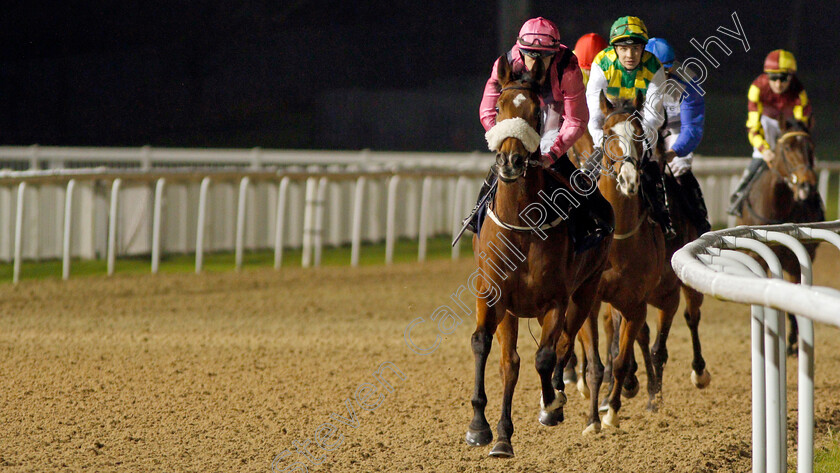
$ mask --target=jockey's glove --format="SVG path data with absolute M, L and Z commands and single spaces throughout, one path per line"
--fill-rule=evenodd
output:
M 685 157 L 677 157 L 673 158 L 669 165 L 672 172 L 675 177 L 678 177 L 682 175 L 691 170 L 692 157 L 687 156 Z

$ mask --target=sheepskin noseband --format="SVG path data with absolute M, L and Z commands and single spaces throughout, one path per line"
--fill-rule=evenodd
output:
M 506 138 L 515 138 L 520 140 L 528 152 L 532 153 L 539 147 L 540 141 L 540 135 L 523 118 L 517 117 L 500 121 L 485 134 L 489 149 L 496 152 Z

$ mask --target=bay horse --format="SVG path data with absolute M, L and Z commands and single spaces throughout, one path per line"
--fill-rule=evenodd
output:
M 489 147 L 497 152 L 493 169 L 499 180 L 498 187 L 488 209 L 488 217 L 473 240 L 474 254 L 481 278 L 476 278 L 476 328 L 470 340 L 475 359 L 475 379 L 472 399 L 473 417 L 466 434 L 466 442 L 472 446 L 489 445 L 494 438 L 486 417 L 485 369 L 494 333 L 501 347 L 500 366 L 503 388 L 501 415 L 497 427 L 498 438 L 489 455 L 500 457 L 513 457 L 511 407 L 519 372 L 520 358 L 517 351 L 519 318 L 536 318 L 542 327 L 535 363 L 541 384 L 540 423 L 551 426 L 563 421 L 563 406 L 566 400 L 562 380 L 553 385 L 551 375 L 559 359 L 564 365 L 572 349 L 575 336 L 594 305 L 596 294 L 612 240 L 610 235 L 584 253 L 575 252 L 563 214 L 550 224 L 537 226 L 523 219 L 523 215 L 540 203 L 545 195 L 548 171 L 539 166 L 539 133 L 540 107 L 537 89 L 546 77 L 541 61 L 537 61 L 531 73 L 515 78 L 506 57 L 501 56 L 497 70 L 500 93 L 497 104 L 497 123 L 487 134 L 489 145 L 491 134 L 498 143 Z M 606 220 L 611 223 L 614 218 L 605 203 Z M 559 190 L 568 191 L 562 187 L 551 196 L 553 202 Z
M 774 159 L 754 181 L 744 203 L 742 216 L 736 219 L 737 225 L 761 225 L 783 223 L 806 223 L 826 220 L 821 197 L 818 192 L 817 179 L 814 169 L 815 160 L 814 147 L 808 126 L 802 122 L 789 118 L 780 120 L 780 135 L 776 142 Z M 796 283 L 800 282 L 800 269 L 798 261 L 792 252 L 781 246 L 772 246 L 772 250 L 780 260 L 786 280 Z M 795 354 L 798 335 L 796 319 L 788 313 L 791 329 L 788 338 L 788 354 Z M 817 243 L 804 245 L 811 259 L 815 258 Z
M 647 303 L 658 309 L 658 328 L 654 345 L 650 347 L 650 330 L 646 322 L 642 327 L 637 338 L 645 363 L 648 375 L 648 410 L 656 410 L 661 396 L 665 364 L 668 360 L 667 340 L 673 320 L 679 305 L 680 290 L 686 303 L 684 316 L 691 333 L 693 355 L 691 381 L 699 389 L 705 388 L 711 381 L 702 352 L 699 330 L 703 294 L 683 284 L 667 262 L 679 248 L 699 237 L 699 233 L 680 204 L 684 201 L 679 195 L 679 185 L 672 176 L 666 174 L 668 198 L 673 203 L 670 210 L 672 222 L 678 237 L 665 241 L 665 264 L 660 275 L 659 283 L 647 299 Z M 610 381 L 610 391 L 612 391 L 615 379 L 612 375 L 612 361 L 617 355 L 620 344 L 619 332 L 614 328 L 620 325 L 620 314 L 610 304 L 604 314 L 604 330 L 610 343 L 605 374 Z M 637 368 L 632 349 L 627 353 L 630 358 L 622 393 L 626 397 L 634 397 L 640 388 L 635 373 Z M 594 152 L 592 137 L 588 133 L 574 144 L 575 159 L 581 164 Z M 563 372 L 563 378 L 568 381 L 576 378 L 572 359 Z M 577 379 L 579 392 L 587 399 L 590 395 L 585 379 Z M 607 198 L 611 203 L 626 200 L 610 190 L 604 189 L 604 196 L 612 194 L 614 199 Z M 616 242 L 611 249 L 616 257 L 622 246 Z M 609 406 L 606 399 L 600 410 L 608 410 Z M 660 139 L 658 149 L 660 156 L 663 151 Z M 620 219 L 621 212 L 616 208 L 616 218 Z M 624 235 L 618 234 L 616 240 L 622 240 Z M 617 171 L 613 169 L 612 174 L 617 175 Z M 606 162 L 602 161 L 602 166 L 606 167 Z M 583 331 L 579 337 L 583 341 Z M 587 362 L 584 358 L 584 370 Z M 560 376 L 558 371 L 554 376 Z

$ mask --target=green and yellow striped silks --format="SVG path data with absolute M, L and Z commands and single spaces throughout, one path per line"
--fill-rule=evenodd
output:
M 593 60 L 593 66 L 597 64 L 604 73 L 608 86 L 605 92 L 610 99 L 634 99 L 638 89 L 647 95 L 648 86 L 654 75 L 662 66 L 658 59 L 651 53 L 647 51 L 643 52 L 640 64 L 633 71 L 627 71 L 618 59 L 615 49 L 611 46 L 600 52 Z

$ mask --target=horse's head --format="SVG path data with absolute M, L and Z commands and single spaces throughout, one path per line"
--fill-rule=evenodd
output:
M 817 179 L 814 169 L 814 145 L 811 139 L 808 127 L 800 121 L 789 119 L 780 121 L 781 134 L 777 141 L 775 149 L 775 158 L 771 166 L 776 170 L 793 193 L 795 200 L 804 201 L 811 197 L 817 190 Z
M 639 90 L 634 100 L 619 99 L 615 105 L 610 102 L 602 90 L 600 97 L 600 107 L 605 116 L 603 129 L 604 133 L 603 150 L 603 166 L 612 176 L 616 176 L 619 190 L 626 196 L 632 196 L 638 193 L 640 184 L 640 161 L 643 151 L 644 130 L 641 123 L 640 114 L 644 100 L 644 96 Z
M 540 137 L 538 132 L 540 117 L 540 108 L 537 90 L 545 75 L 542 61 L 536 61 L 534 69 L 520 77 L 513 77 L 513 71 L 505 55 L 499 57 L 498 78 L 500 93 L 496 106 L 496 125 L 485 134 L 491 150 L 496 152 L 496 161 L 493 169 L 502 182 L 512 182 L 522 176 L 534 155 L 539 152 Z

